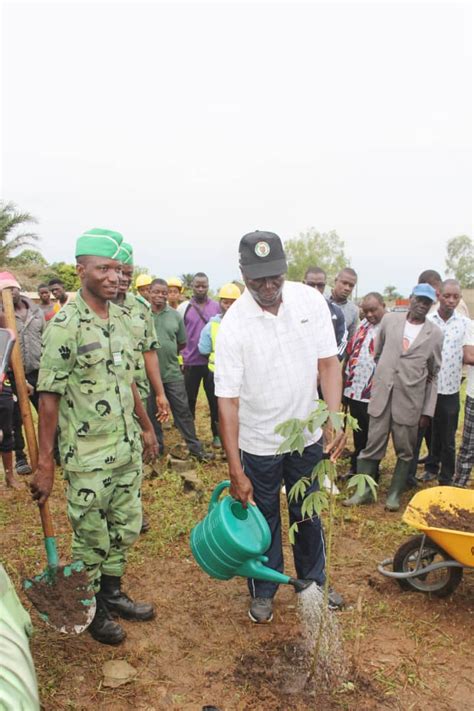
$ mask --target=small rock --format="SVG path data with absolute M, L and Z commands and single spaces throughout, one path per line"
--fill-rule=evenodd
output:
M 183 481 L 183 488 L 185 492 L 194 491 L 201 491 L 204 485 L 197 475 L 194 470 L 180 471 L 179 474 Z
M 104 676 L 103 685 L 105 687 L 115 688 L 130 682 L 137 676 L 137 670 L 127 662 L 124 660 L 112 660 L 104 663 L 102 667 L 102 671 Z
M 143 475 L 145 479 L 154 479 L 159 477 L 160 476 L 160 472 L 157 464 L 155 463 L 153 464 L 145 464 L 143 467 Z
M 169 469 L 173 471 L 178 473 L 190 471 L 191 463 L 189 459 L 185 460 L 177 459 L 173 457 L 168 457 L 167 465 Z

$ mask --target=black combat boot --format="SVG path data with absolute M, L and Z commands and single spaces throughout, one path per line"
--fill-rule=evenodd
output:
M 120 624 L 112 620 L 109 612 L 99 593 L 96 597 L 96 613 L 91 623 L 88 628 L 88 630 L 94 639 L 104 644 L 115 645 L 119 644 L 125 639 L 126 635 L 125 631 Z
M 152 605 L 147 603 L 134 603 L 121 589 L 121 578 L 119 577 L 102 574 L 100 595 L 110 613 L 131 621 L 146 621 L 152 619 L 155 615 L 155 611 Z

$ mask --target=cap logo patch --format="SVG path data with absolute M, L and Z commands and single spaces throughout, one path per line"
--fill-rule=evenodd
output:
M 256 244 L 254 250 L 257 256 L 262 258 L 267 257 L 270 253 L 270 248 L 269 244 L 265 241 L 261 241 L 257 243 Z

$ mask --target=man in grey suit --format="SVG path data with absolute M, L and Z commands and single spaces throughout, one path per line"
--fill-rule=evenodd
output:
M 426 427 L 435 410 L 437 397 L 437 374 L 440 368 L 443 334 L 437 326 L 425 318 L 436 299 L 436 291 L 428 284 L 419 284 L 413 289 L 408 313 L 389 313 L 383 318 L 375 347 L 376 366 L 368 412 L 370 416 L 367 446 L 358 457 L 357 472 L 370 475 L 378 481 L 378 464 L 385 454 L 390 433 L 392 437 L 397 460 L 385 506 L 388 511 L 397 511 L 400 506 L 400 498 L 405 488 L 407 477 L 417 440 L 418 427 Z M 373 502 L 369 488 L 360 496 L 356 494 L 343 503 L 348 506 Z

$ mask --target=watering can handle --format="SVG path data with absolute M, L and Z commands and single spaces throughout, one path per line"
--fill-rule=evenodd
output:
M 226 480 L 219 483 L 215 488 L 211 496 L 208 509 L 208 514 L 217 506 L 219 497 L 223 490 L 230 487 L 230 480 Z

